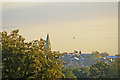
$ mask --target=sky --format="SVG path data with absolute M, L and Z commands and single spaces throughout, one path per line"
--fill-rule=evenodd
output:
M 9 34 L 12 30 L 16 29 L 20 29 L 20 33 L 26 40 L 27 41 L 38 40 L 41 38 L 46 39 L 47 35 L 47 33 L 49 33 L 52 49 L 52 51 L 69 52 L 74 52 L 74 50 L 80 51 L 80 50 L 84 53 L 91 53 L 92 51 L 107 52 L 111 55 L 117 54 L 118 52 L 118 3 L 116 2 L 49 2 L 41 2 L 35 3 L 24 2 L 20 3 L 10 2 L 9 3 L 5 2 L 3 3 L 2 4 L 2 23 L 3 27 L 2 29 L 3 31 L 7 31 Z M 74 40 L 73 36 L 74 37 L 76 38 Z

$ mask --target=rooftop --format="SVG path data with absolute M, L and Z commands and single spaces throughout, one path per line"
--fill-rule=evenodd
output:
M 93 54 L 79 54 L 82 56 L 88 56 Z

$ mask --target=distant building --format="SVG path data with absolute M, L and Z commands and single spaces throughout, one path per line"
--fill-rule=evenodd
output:
M 83 57 L 91 56 L 93 54 L 80 54 L 82 58 Z
M 49 34 L 47 34 L 46 42 L 45 46 L 46 50 L 51 50 L 51 45 L 49 37 Z

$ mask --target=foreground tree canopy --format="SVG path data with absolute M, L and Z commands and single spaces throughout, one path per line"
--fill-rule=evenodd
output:
M 60 78 L 65 76 L 63 75 L 59 58 L 60 55 L 55 53 L 54 55 L 51 51 L 45 49 L 45 40 L 42 39 L 42 38 L 39 40 L 34 40 L 31 42 L 25 42 L 25 38 L 18 34 L 19 30 L 14 30 L 8 35 L 6 31 L 0 33 L 2 36 L 2 77 L 5 78 Z M 57 55 L 57 59 L 56 57 Z

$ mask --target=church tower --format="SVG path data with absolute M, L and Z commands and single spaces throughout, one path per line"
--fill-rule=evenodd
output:
M 51 46 L 49 36 L 49 34 L 47 34 L 46 42 L 45 46 L 46 50 L 51 50 Z

